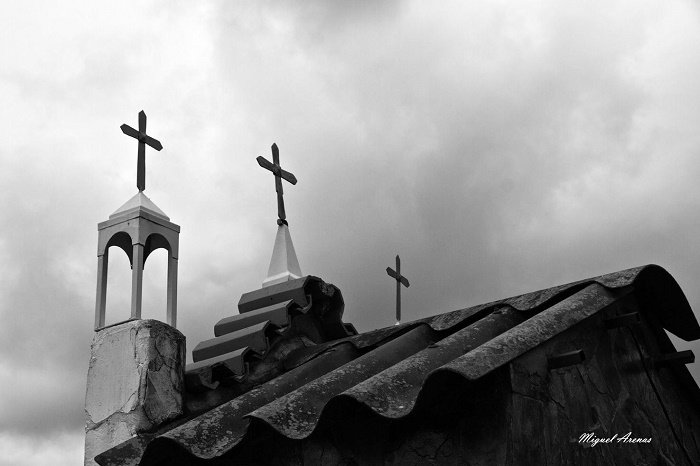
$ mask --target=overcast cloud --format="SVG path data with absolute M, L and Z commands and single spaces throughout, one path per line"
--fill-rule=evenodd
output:
M 629 1 L 586 2 L 321 2 L 112 2 L 17 2 L 4 6 L 0 24 L 0 125 L 4 129 L 0 150 L 1 214 L 0 251 L 0 465 L 77 464 L 82 460 L 84 390 L 94 315 L 97 225 L 135 193 L 136 143 L 118 130 L 123 122 L 135 127 L 139 109 L 148 113 L 148 132 L 164 144 L 162 152 L 146 151 L 146 194 L 181 227 L 178 328 L 186 335 L 189 349 L 212 335 L 214 322 L 235 312 L 240 294 L 259 288 L 267 270 L 275 234 L 276 205 L 272 175 L 258 167 L 255 156 L 270 157 L 270 144 L 278 143 L 283 167 L 295 174 L 300 183 L 284 190 L 290 229 L 302 270 L 340 286 L 346 302 L 345 319 L 362 331 L 393 324 L 394 285 L 384 271 L 398 253 L 411 286 L 403 295 L 405 321 L 643 264 L 659 263 L 677 279 L 695 310 L 700 309 L 700 214 L 700 11 L 694 1 Z M 110 255 L 107 321 L 116 322 L 129 316 L 130 272 L 125 254 Z M 166 254 L 161 250 L 150 256 L 145 273 L 144 317 L 165 319 Z M 699 354 L 700 346 L 675 340 Z

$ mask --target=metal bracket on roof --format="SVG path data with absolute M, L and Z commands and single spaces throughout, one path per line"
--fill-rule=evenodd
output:
M 611 329 L 637 324 L 641 321 L 640 316 L 638 312 L 632 312 L 612 317 L 604 320 L 605 325 L 607 329 Z
M 654 368 L 683 365 L 693 363 L 695 359 L 694 353 L 690 350 L 686 350 L 684 351 L 663 354 L 652 359 L 651 358 L 651 363 Z
M 576 350 L 551 356 L 547 358 L 548 366 L 549 370 L 568 366 L 580 363 L 585 360 L 585 355 L 582 349 Z

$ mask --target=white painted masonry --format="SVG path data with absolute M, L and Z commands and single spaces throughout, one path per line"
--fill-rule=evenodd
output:
M 93 459 L 98 454 L 132 437 L 138 433 L 147 431 L 182 414 L 183 404 L 185 353 L 185 337 L 177 329 L 156 320 L 133 320 L 100 330 L 96 333 L 92 344 L 85 407 L 86 420 L 85 465 L 97 465 Z

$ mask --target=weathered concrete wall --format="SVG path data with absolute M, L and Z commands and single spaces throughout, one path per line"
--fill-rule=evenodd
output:
M 96 333 L 93 340 L 88 374 L 85 409 L 86 421 L 85 465 L 96 465 L 92 458 L 111 447 L 118 444 L 140 432 L 146 432 L 182 414 L 183 406 L 185 356 L 185 337 L 175 328 L 155 320 L 135 320 L 104 329 Z
M 507 464 L 670 464 L 681 465 L 700 464 L 700 419 L 698 407 L 669 369 L 654 369 L 646 359 L 661 354 L 658 343 L 665 336 L 651 337 L 649 324 L 644 316 L 641 324 L 607 330 L 603 322 L 604 315 L 596 315 L 511 363 L 512 403 L 512 420 Z M 547 356 L 582 348 L 586 356 L 584 363 L 547 371 Z M 606 439 L 602 442 L 580 441 L 583 434 L 593 434 L 591 438 Z M 651 440 L 634 443 L 622 438 L 630 432 L 630 438 Z

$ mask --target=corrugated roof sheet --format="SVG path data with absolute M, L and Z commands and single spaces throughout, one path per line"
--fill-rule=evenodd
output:
M 332 412 L 358 406 L 386 419 L 397 419 L 407 416 L 449 376 L 467 383 L 477 381 L 528 351 L 631 294 L 636 298 L 642 311 L 672 333 L 687 340 L 700 339 L 700 327 L 677 283 L 663 268 L 653 265 L 626 270 L 435 316 L 404 324 L 324 343 L 290 353 L 285 362 L 287 372 L 196 417 L 164 427 L 159 435 L 132 439 L 98 456 L 97 461 L 102 465 L 156 464 L 163 459 L 185 457 L 198 462 L 234 455 L 238 447 L 248 438 L 254 437 L 255 427 L 271 430 L 290 439 L 307 438 Z

